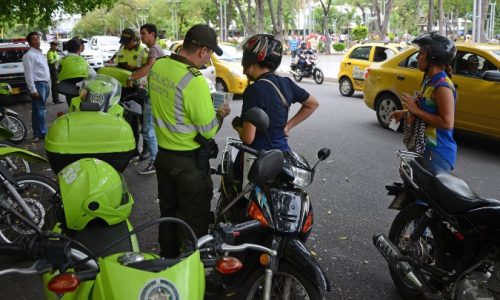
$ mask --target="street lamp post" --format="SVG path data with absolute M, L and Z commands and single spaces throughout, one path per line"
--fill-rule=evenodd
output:
M 172 20 L 173 24 L 172 25 L 174 41 L 179 39 L 178 35 L 177 20 L 177 12 L 181 2 L 181 0 L 166 0 L 167 4 L 171 5 L 170 6 L 171 11 L 172 15 Z

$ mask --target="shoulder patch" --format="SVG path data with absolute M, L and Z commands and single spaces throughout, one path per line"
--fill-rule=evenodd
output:
M 199 70 L 199 69 L 189 66 L 187 68 L 194 76 L 198 76 L 202 75 L 200 71 Z

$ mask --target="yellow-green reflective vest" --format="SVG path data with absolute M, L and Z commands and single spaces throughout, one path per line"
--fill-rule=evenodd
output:
M 89 65 L 84 58 L 78 55 L 69 55 L 64 57 L 61 62 L 60 71 L 58 75 L 58 78 L 60 81 L 68 79 L 84 77 L 84 78 L 88 77 L 88 69 Z
M 200 145 L 193 140 L 198 132 L 208 139 L 215 135 L 219 124 L 216 115 L 212 102 L 209 88 L 204 77 L 198 70 L 169 57 L 165 57 L 155 62 L 148 76 L 148 89 L 150 97 L 156 135 L 159 147 L 170 150 L 181 151 L 187 151 L 197 149 Z
M 47 53 L 47 57 L 48 63 L 49 65 L 58 63 L 59 58 L 59 54 L 56 52 L 58 51 L 50 50 Z
M 135 48 L 130 50 L 125 49 L 122 45 L 116 53 L 116 57 L 114 62 L 117 64 L 126 62 L 129 65 L 135 67 L 141 67 L 145 65 L 147 61 L 148 55 L 148 51 L 146 47 L 141 43 L 136 50 Z

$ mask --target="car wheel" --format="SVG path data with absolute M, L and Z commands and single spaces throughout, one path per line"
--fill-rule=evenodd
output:
M 349 78 L 345 77 L 344 77 L 340 79 L 339 84 L 339 90 L 342 95 L 343 96 L 348 97 L 352 96 L 352 95 L 354 92 L 353 84 Z
M 403 108 L 399 100 L 395 95 L 386 93 L 381 95 L 377 97 L 376 108 L 376 112 L 378 121 L 381 126 L 385 128 L 388 128 L 391 121 L 390 114 L 395 111 Z
M 220 92 L 228 92 L 227 86 L 225 82 L 221 78 L 217 78 L 216 81 L 216 90 Z

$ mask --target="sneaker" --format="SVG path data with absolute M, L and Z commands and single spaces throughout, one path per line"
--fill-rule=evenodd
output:
M 42 142 L 44 141 L 44 137 L 35 137 L 30 141 L 34 143 L 38 142 Z
M 150 162 L 144 170 L 138 171 L 138 174 L 143 175 L 155 174 L 156 172 L 156 170 L 154 166 L 153 162 Z

